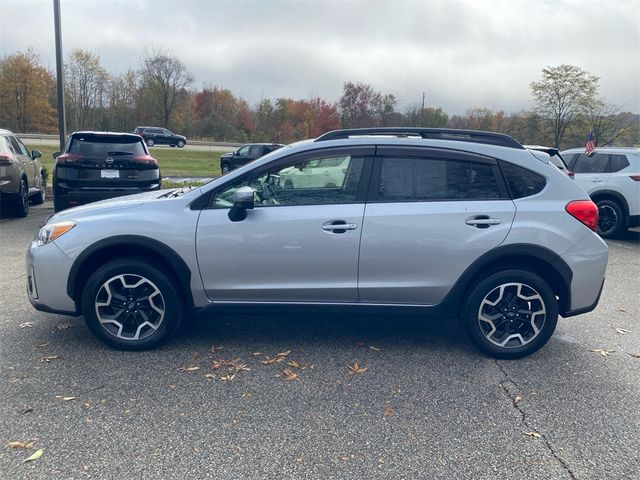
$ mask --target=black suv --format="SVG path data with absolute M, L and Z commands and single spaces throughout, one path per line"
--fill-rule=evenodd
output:
M 234 169 L 244 165 L 254 160 L 283 147 L 285 145 L 273 143 L 252 143 L 243 145 L 233 152 L 221 155 L 220 160 L 220 168 L 223 175 Z
M 172 132 L 164 128 L 158 127 L 151 127 L 144 126 L 140 127 L 136 127 L 134 133 L 142 136 L 149 147 L 156 145 L 168 145 L 172 147 L 178 146 L 180 149 L 186 145 L 186 137 L 172 133 Z
M 141 192 L 160 189 L 161 177 L 158 163 L 149 153 L 140 135 L 124 133 L 76 132 L 70 135 L 63 154 L 53 154 L 56 159 L 53 172 L 53 185 L 54 207 L 56 212 L 72 206 L 76 206 L 98 200 Z

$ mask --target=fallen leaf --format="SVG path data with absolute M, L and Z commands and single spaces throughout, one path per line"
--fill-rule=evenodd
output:
M 301 364 L 296 361 L 290 361 L 286 363 L 288 364 L 287 365 L 294 368 L 301 368 Z
M 374 351 L 380 351 L 381 349 L 374 346 L 369 346 L 370 349 Z
M 189 367 L 182 367 L 177 370 L 181 371 L 188 372 L 196 371 L 200 369 L 200 367 L 196 366 L 191 366 Z
M 351 454 L 349 455 L 345 455 L 341 457 L 341 460 L 346 461 L 347 461 L 355 459 L 356 454 Z
M 33 412 L 33 408 L 26 406 L 24 406 L 18 410 L 18 413 L 22 415 L 22 414 L 26 414 L 32 412 Z
M 56 329 L 60 330 L 67 329 L 72 327 L 72 324 L 69 322 L 65 323 L 63 323 L 56 325 Z
M 205 378 L 209 380 L 213 380 L 217 378 L 216 374 L 208 373 L 204 375 Z
M 23 461 L 23 463 L 24 463 L 37 460 L 38 459 L 43 455 L 44 451 L 43 449 L 39 449 L 30 456 Z
M 275 355 L 276 356 L 271 357 L 267 356 L 264 360 L 261 361 L 262 364 L 267 365 L 283 362 L 287 356 L 291 353 L 290 349 L 289 351 L 280 352 Z
M 245 392 L 241 394 L 241 397 L 246 398 L 251 398 L 253 394 L 250 392 Z
M 631 331 L 623 328 L 615 328 L 616 333 L 624 335 L 624 334 L 631 333 Z
M 224 347 L 221 345 L 215 345 L 210 348 L 210 352 L 213 353 L 215 353 L 222 349 Z
M 589 350 L 589 351 L 601 354 L 601 355 L 606 357 L 607 356 L 615 352 L 615 350 L 599 349 L 591 349 L 593 350 Z
M 523 399 L 522 398 L 521 396 L 516 396 L 514 400 L 514 404 L 520 403 L 519 402 Z
M 300 380 L 300 379 L 299 375 L 294 372 L 294 371 L 288 368 L 286 368 L 281 371 L 281 375 L 288 381 L 293 381 Z
M 44 343 L 38 344 L 38 347 L 48 347 L 50 344 L 50 342 L 42 342 Z
M 626 313 L 628 313 L 627 310 L 623 309 L 624 308 L 619 308 L 618 311 Z
M 361 374 L 367 371 L 369 367 L 361 367 L 357 361 L 352 366 L 348 366 L 348 368 L 351 374 Z
M 24 328 L 31 328 L 33 326 L 33 322 L 25 322 L 21 324 L 20 323 L 19 328 L 23 329 Z
M 289 349 L 288 351 L 280 352 L 275 355 L 278 357 L 284 357 L 288 356 L 291 352 Z
M 228 374 L 220 378 L 221 381 L 233 381 L 235 378 L 236 374 L 234 373 L 232 374 Z
M 212 364 L 212 369 L 216 370 L 220 368 L 222 365 L 220 361 L 214 361 Z
M 532 432 L 526 432 L 523 434 L 534 438 L 540 438 L 543 436 L 539 433 L 534 431 Z
M 257 356 L 261 355 L 261 352 L 252 352 L 251 355 L 253 356 Z
M 70 401 L 75 399 L 78 397 L 72 396 L 64 396 L 58 395 L 54 398 L 64 401 Z
M 49 356 L 46 356 L 42 358 L 41 359 L 41 363 L 49 363 L 55 360 L 61 359 L 64 358 L 60 355 L 53 355 Z
M 390 404 L 385 404 L 384 409 L 384 416 L 387 417 L 393 416 L 394 412 Z
M 7 443 L 8 448 L 19 449 L 31 449 L 33 446 L 37 441 L 38 440 L 32 440 L 28 442 L 16 441 L 11 441 Z
M 629 355 L 635 358 L 640 358 L 640 353 L 630 353 Z

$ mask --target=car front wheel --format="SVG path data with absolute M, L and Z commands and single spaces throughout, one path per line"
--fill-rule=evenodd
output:
M 155 143 L 153 139 L 147 139 L 146 142 L 147 146 L 151 147 L 154 146 Z
M 179 148 L 183 148 L 185 146 L 185 142 L 181 140 L 179 141 L 178 141 L 177 145 Z
M 182 301 L 167 273 L 149 263 L 133 258 L 122 258 L 108 262 L 93 273 L 87 283 L 82 296 L 82 308 L 84 317 L 88 327 L 102 342 L 111 347 L 123 350 L 144 350 L 153 348 L 166 341 L 182 322 Z
M 524 357 L 537 351 L 545 345 L 555 330 L 558 316 L 558 308 L 556 296 L 546 281 L 532 272 L 521 270 L 505 270 L 493 274 L 477 283 L 468 296 L 461 320 L 471 342 L 482 352 L 495 358 L 512 359 Z

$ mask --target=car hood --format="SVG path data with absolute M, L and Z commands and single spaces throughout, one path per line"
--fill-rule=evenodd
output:
M 158 190 L 108 199 L 91 203 L 76 207 L 71 208 L 58 213 L 49 218 L 48 223 L 66 220 L 74 220 L 86 217 L 98 215 L 104 213 L 110 213 L 119 210 L 137 207 L 150 200 L 155 200 L 169 192 L 176 189 L 166 189 L 164 190 Z
M 229 158 L 234 156 L 233 152 L 231 152 L 227 153 L 221 154 L 220 158 Z

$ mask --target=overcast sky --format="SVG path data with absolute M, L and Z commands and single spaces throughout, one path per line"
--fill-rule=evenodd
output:
M 227 88 L 254 104 L 261 98 L 320 96 L 332 102 L 339 98 L 344 81 L 363 81 L 379 91 L 396 95 L 400 109 L 420 101 L 424 91 L 427 106 L 440 106 L 450 114 L 464 113 L 468 108 L 482 106 L 509 112 L 533 107 L 529 85 L 545 66 L 571 63 L 599 76 L 602 97 L 626 111 L 640 113 L 640 0 L 579 1 L 545 0 L 303 1 L 275 1 L 61 0 L 63 43 L 65 54 L 78 47 L 99 54 L 108 72 L 115 73 L 137 68 L 143 49 L 153 47 L 169 50 L 185 64 L 196 80 L 193 86 L 216 85 Z M 8 55 L 32 45 L 46 67 L 55 68 L 52 0 L 0 0 L 0 56 Z

